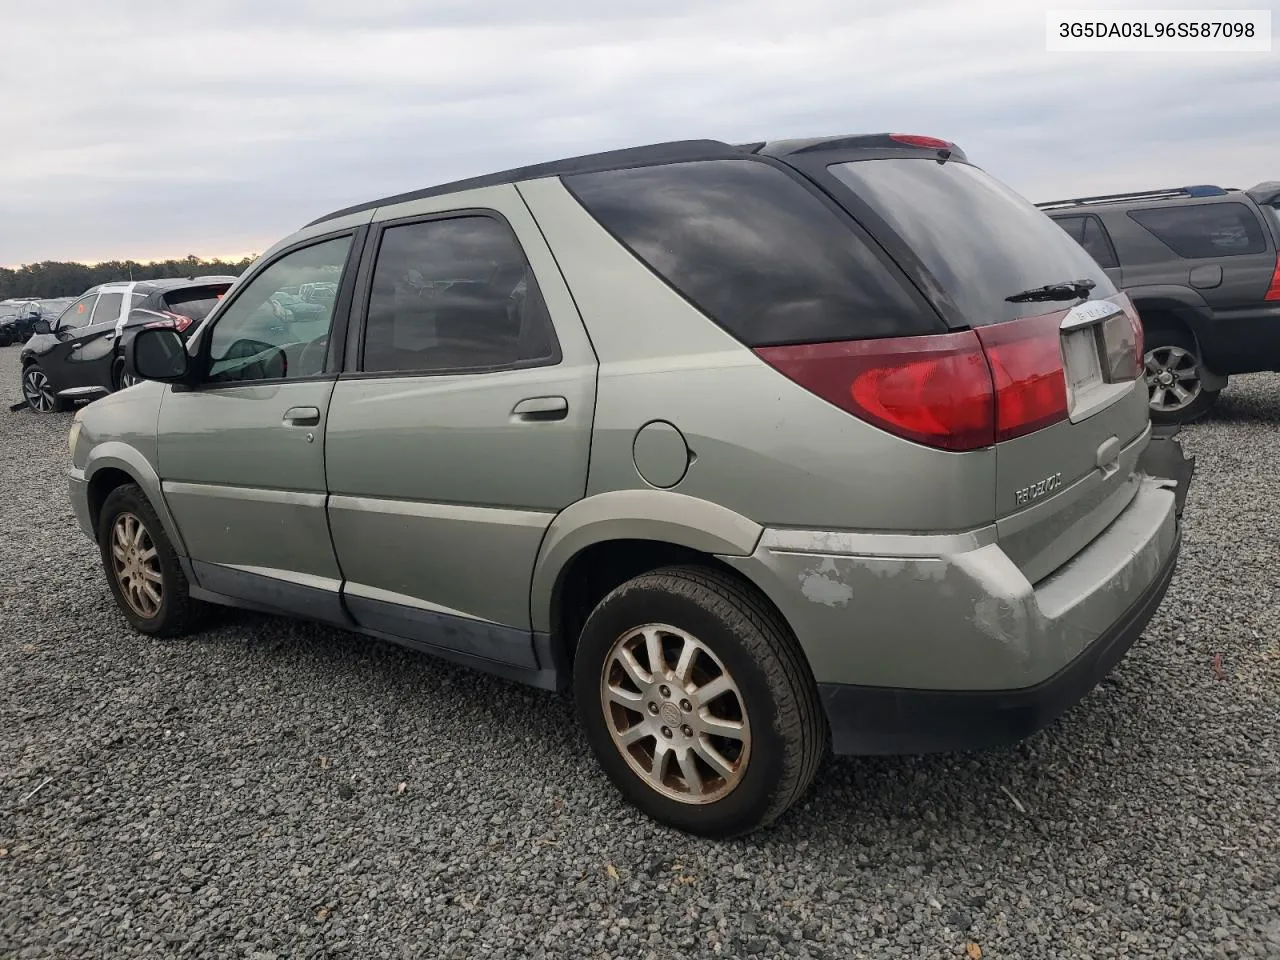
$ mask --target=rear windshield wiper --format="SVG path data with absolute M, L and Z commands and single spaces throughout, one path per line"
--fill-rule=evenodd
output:
M 1019 303 L 1026 302 L 1053 301 L 1062 301 L 1087 298 L 1088 294 L 1096 285 L 1095 281 L 1086 278 L 1048 285 L 1023 291 L 1005 298 L 1009 302 Z

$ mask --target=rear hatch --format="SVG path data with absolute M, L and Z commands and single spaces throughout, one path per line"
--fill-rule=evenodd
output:
M 1041 211 L 976 167 L 938 154 L 830 162 L 825 169 L 839 183 L 826 185 L 888 250 L 896 254 L 937 308 L 962 349 L 978 349 L 991 373 L 996 474 L 992 513 L 1002 548 L 1033 584 L 1049 575 L 1102 532 L 1128 504 L 1137 490 L 1136 462 L 1150 427 L 1145 387 L 1136 389 L 1142 352 L 1140 324 L 1126 295 L 1117 292 L 1101 267 Z

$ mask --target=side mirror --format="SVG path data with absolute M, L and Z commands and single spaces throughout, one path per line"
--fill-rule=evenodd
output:
M 132 375 L 140 379 L 172 383 L 185 382 L 191 366 L 184 342 L 176 330 L 169 328 L 142 329 L 127 345 L 125 353 L 126 370 Z
M 52 331 L 51 327 L 48 321 L 44 319 L 37 319 L 32 328 L 35 334 L 50 334 Z

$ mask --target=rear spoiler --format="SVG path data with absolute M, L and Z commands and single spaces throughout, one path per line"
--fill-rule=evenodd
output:
M 1182 515 L 1195 467 L 1195 457 L 1185 457 L 1180 441 L 1176 438 L 1181 428 L 1177 425 L 1153 427 L 1151 438 L 1138 463 L 1138 468 L 1148 475 L 1168 482 L 1175 495 L 1175 512 L 1178 517 Z

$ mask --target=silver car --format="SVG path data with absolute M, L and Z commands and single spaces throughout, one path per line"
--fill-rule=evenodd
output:
M 323 621 L 551 690 L 572 688 L 590 747 L 624 796 L 653 818 L 712 837 L 739 834 L 773 821 L 807 790 L 824 755 L 968 748 L 1023 738 L 1083 696 L 1121 657 L 1159 605 L 1179 555 L 1179 508 L 1191 470 L 1174 440 L 1152 441 L 1136 313 L 1092 259 L 1046 216 L 966 160 L 958 146 L 928 137 L 883 135 L 737 145 L 695 140 L 550 163 L 371 202 L 320 218 L 278 244 L 240 278 L 185 345 L 172 329 L 143 330 L 128 347 L 129 370 L 146 381 L 80 410 L 71 433 L 70 497 L 83 530 L 99 544 L 108 582 L 125 617 L 141 632 L 170 637 L 190 628 L 203 604 L 225 604 Z M 281 292 L 329 282 L 337 292 L 314 317 L 276 318 L 264 305 Z

